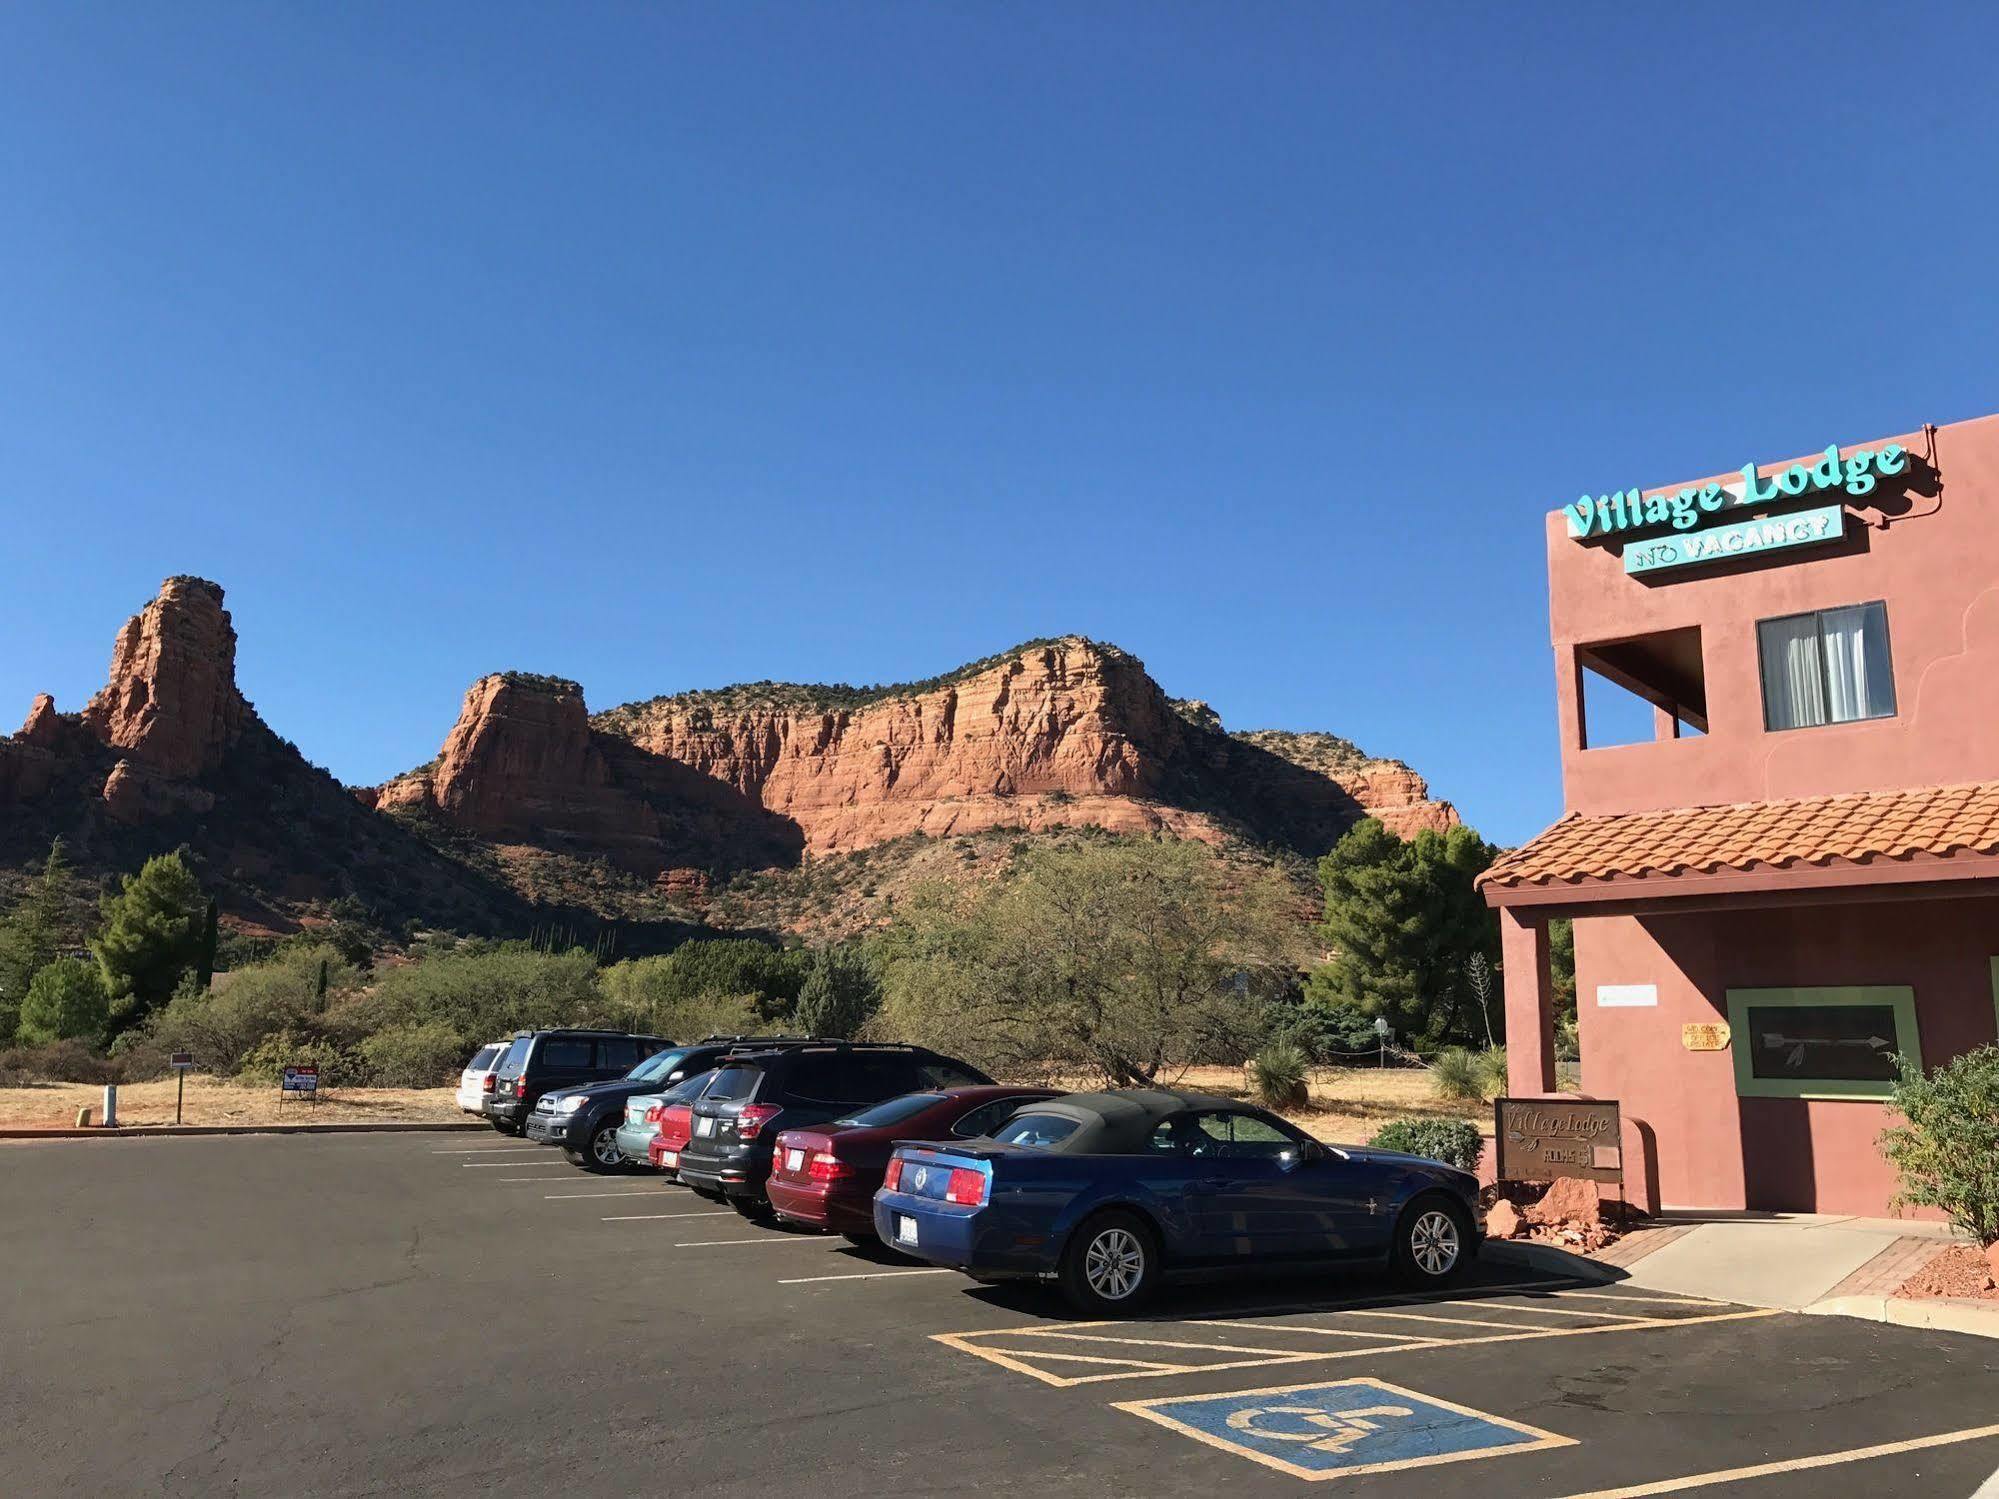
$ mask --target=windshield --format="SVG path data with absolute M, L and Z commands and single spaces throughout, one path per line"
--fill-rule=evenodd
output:
M 762 1076 L 762 1068 L 743 1066 L 728 1066 L 716 1070 L 706 1091 L 701 1095 L 704 1101 L 730 1102 L 747 1099 L 754 1093 Z
M 517 1038 L 509 1045 L 496 1070 L 507 1075 L 518 1075 L 523 1069 L 533 1038 L 525 1036 Z
M 1080 1127 L 1077 1121 L 1049 1114 L 1024 1113 L 1016 1116 L 994 1132 L 992 1138 L 998 1142 L 1034 1147 L 1046 1147 L 1061 1142 Z
M 942 1101 L 942 1095 L 933 1093 L 915 1093 L 891 1099 L 861 1111 L 836 1119 L 834 1124 L 865 1128 L 889 1126 L 899 1124 Z
M 691 1052 L 692 1048 L 674 1048 L 659 1053 L 644 1060 L 626 1074 L 626 1079 L 636 1081 L 651 1081 L 665 1077 Z

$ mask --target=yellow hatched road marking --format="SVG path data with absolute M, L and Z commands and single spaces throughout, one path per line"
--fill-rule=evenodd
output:
M 1035 1330 L 1022 1335 L 1037 1337 L 1110 1344 L 1156 1347 L 1224 1353 L 1264 1354 L 1282 1357 L 1298 1355 L 1301 1350 L 1268 1348 L 1252 1346 L 1213 1344 L 1145 1338 L 1121 1338 L 1102 1335 L 1049 1330 Z M 1309 1358 L 1317 1354 L 1306 1353 Z
M 1995 1424 L 1812 1456 L 1689 1475 L 1671 1479 L 1568 1496 L 1568 1499 L 1636 1499 L 1785 1473 L 1804 1471 L 1999 1436 L 1999 1424 Z
M 1608 1334 L 1663 1333 L 1681 1328 L 1778 1316 L 1780 1309 L 1748 1309 L 1695 1317 L 1619 1322 L 1596 1326 L 1525 1329 L 1449 1340 L 1433 1338 L 1317 1353 L 1303 1352 L 1278 1358 L 1240 1360 L 1196 1366 L 1201 1373 L 1285 1363 L 1329 1361 L 1435 1348 L 1448 1348 Z M 1000 1350 L 980 1345 L 972 1339 L 1017 1335 L 1021 1329 L 983 1329 L 959 1333 L 932 1334 L 934 1340 L 1061 1388 L 1113 1379 L 1158 1377 L 1183 1370 L 1142 1370 L 1127 1374 L 1058 1376 L 1023 1362 L 1026 1358 L 1046 1356 L 1032 1350 Z
M 1341 1314 L 1353 1317 L 1372 1317 L 1388 1319 L 1410 1320 L 1432 1324 L 1469 1327 L 1486 1327 L 1508 1329 L 1518 1329 L 1523 1325 L 1517 1322 L 1505 1322 L 1486 1319 L 1452 1317 L 1378 1310 L 1356 1309 Z M 1604 1313 L 1598 1315 L 1609 1316 L 1613 1314 Z
M 1611 1293 L 1574 1289 L 1552 1293 L 1565 1298 L 1582 1298 L 1650 1303 L 1696 1307 L 1724 1306 L 1730 1303 L 1709 1298 L 1696 1298 L 1684 1296 L 1667 1296 L 1628 1292 Z
M 1037 1350 L 1033 1356 L 1039 1359 L 1096 1365 L 1116 1365 L 1152 1371 L 1174 1373 L 1197 1372 L 1208 1366 L 1183 1364 L 1130 1358 L 1113 1358 Z
M 1432 1337 L 1421 1337 L 1399 1331 L 1385 1332 L 1360 1329 L 1311 1326 L 1306 1325 L 1232 1321 L 1227 1319 L 1190 1320 L 1188 1325 L 1273 1331 L 1335 1337 L 1361 1338 L 1388 1341 L 1408 1341 L 1414 1339 L 1419 1342 L 1447 1343 L 1452 1340 Z

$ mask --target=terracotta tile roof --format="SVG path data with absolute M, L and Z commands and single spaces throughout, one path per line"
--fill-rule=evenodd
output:
M 1559 884 L 1726 871 L 1748 871 L 1999 852 L 1999 781 L 1959 785 L 1586 817 L 1571 815 L 1498 860 L 1479 880 L 1480 887 Z

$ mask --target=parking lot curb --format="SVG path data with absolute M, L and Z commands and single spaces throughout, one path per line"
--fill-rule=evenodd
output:
M 1897 1325 L 1999 1338 L 1999 1302 L 1955 1298 L 1921 1299 L 1872 1296 L 1850 1296 L 1825 1299 L 1803 1308 L 1805 1314 L 1846 1316 Z
M 478 1121 L 426 1122 L 401 1122 L 214 1125 L 155 1125 L 104 1127 L 0 1128 L 0 1140 L 42 1140 L 244 1135 L 259 1134 L 310 1134 L 487 1131 L 490 1127 Z
M 1543 1244 L 1508 1240 L 1487 1240 L 1480 1249 L 1481 1259 L 1516 1265 L 1539 1272 L 1598 1283 L 1611 1283 L 1626 1278 L 1624 1272 L 1586 1257 Z

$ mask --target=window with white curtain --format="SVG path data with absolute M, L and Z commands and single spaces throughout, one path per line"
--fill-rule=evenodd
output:
M 1758 624 L 1766 728 L 1773 731 L 1894 716 L 1896 709 L 1885 604 L 1876 602 L 1766 620 Z

